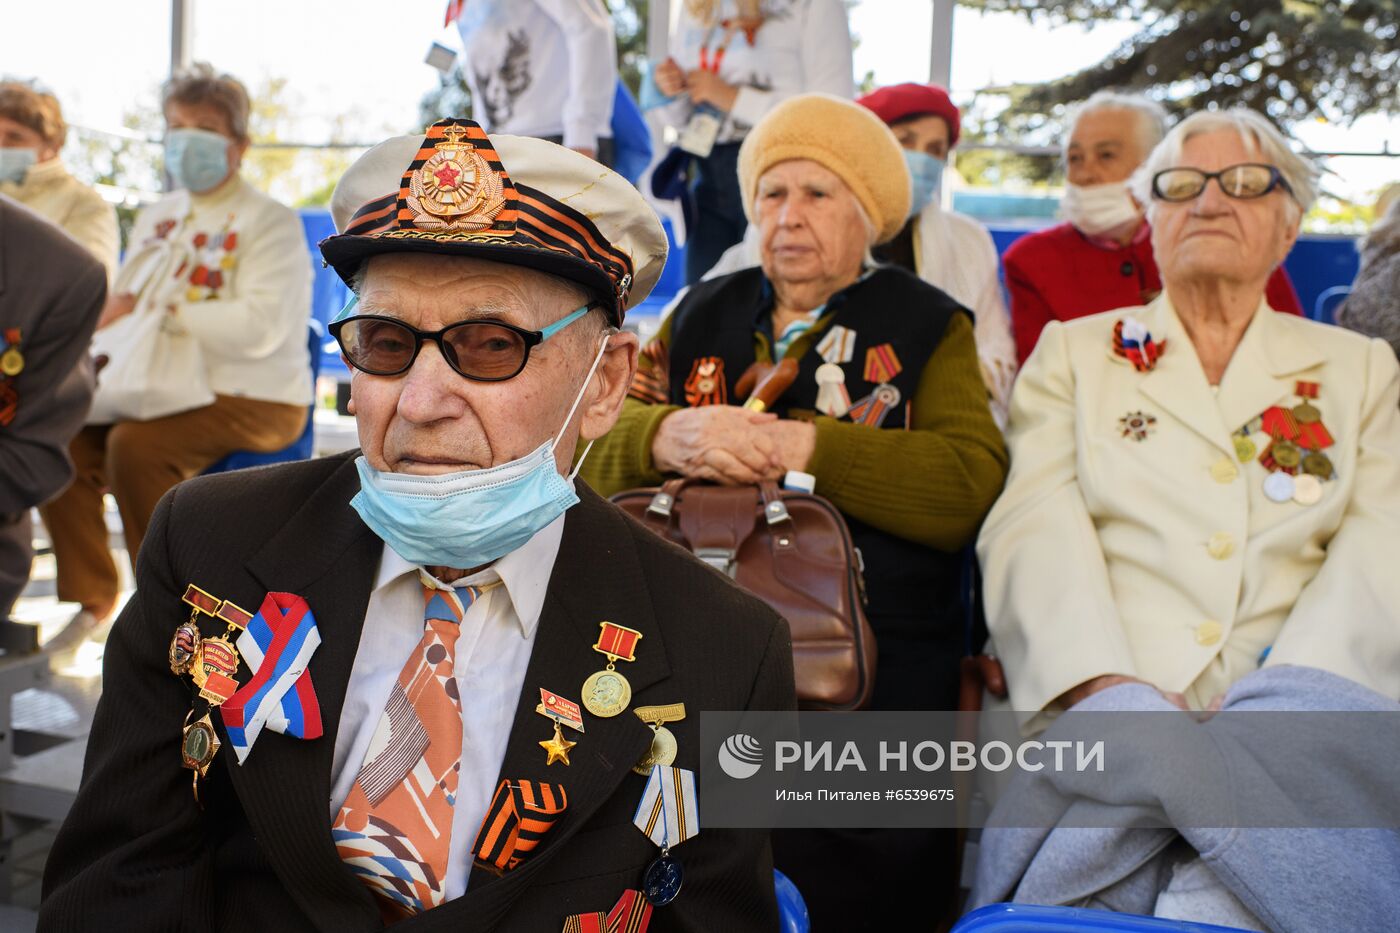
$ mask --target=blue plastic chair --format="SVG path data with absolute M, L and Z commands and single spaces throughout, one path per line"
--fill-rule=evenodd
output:
M 780 933 L 810 933 L 810 920 L 805 902 L 795 885 L 782 872 L 775 869 L 775 888 L 780 915 Z
M 314 414 L 316 405 L 314 399 L 302 435 L 292 444 L 280 450 L 269 452 L 235 451 L 204 470 L 205 475 L 252 467 L 308 459 L 312 456 L 314 445 Z M 321 344 L 325 336 L 325 329 L 319 321 L 311 319 L 308 328 L 308 350 L 310 357 L 311 377 L 313 388 L 319 374 L 321 357 Z
M 1335 310 L 1350 293 L 1352 289 L 1350 285 L 1339 285 L 1325 289 L 1318 296 L 1313 307 L 1312 319 L 1324 323 L 1334 323 Z
M 952 933 L 1244 933 L 1237 928 L 1117 913 L 1091 909 L 998 903 L 986 906 L 968 914 L 954 927 Z

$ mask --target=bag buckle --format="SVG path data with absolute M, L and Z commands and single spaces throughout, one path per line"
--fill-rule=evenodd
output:
M 674 503 L 674 497 L 666 492 L 658 491 L 651 500 L 647 508 L 648 513 L 655 514 L 664 518 L 669 518 L 671 514 Z
M 693 550 L 695 556 L 731 578 L 734 578 L 736 550 L 731 548 L 709 547 L 700 547 Z
M 783 501 L 776 498 L 766 504 L 764 512 L 765 518 L 767 522 L 770 526 L 786 521 L 790 521 L 790 515 Z

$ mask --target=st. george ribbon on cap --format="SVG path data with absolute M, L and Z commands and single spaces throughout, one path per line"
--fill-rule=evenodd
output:
M 348 284 L 365 259 L 387 252 L 427 252 L 473 257 L 531 268 L 571 280 L 607 302 L 611 323 L 620 326 L 625 310 L 645 299 L 659 277 L 667 257 L 667 239 L 653 209 L 630 183 L 593 159 L 546 140 L 506 135 L 488 136 L 477 123 L 459 117 L 434 122 L 424 137 L 400 136 L 381 142 L 358 159 L 336 185 L 331 205 L 337 233 L 319 243 L 323 257 Z

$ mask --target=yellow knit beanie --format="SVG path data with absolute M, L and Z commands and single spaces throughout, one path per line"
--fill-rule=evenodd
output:
M 759 180 L 768 169 L 781 162 L 798 159 L 811 159 L 839 176 L 859 201 L 878 231 L 877 243 L 884 243 L 896 235 L 906 222 L 911 203 L 911 181 L 902 150 L 891 130 L 873 112 L 853 102 L 825 94 L 814 93 L 792 97 L 777 105 L 749 132 L 740 149 L 738 171 L 745 214 L 752 223 L 755 219 L 754 202 Z

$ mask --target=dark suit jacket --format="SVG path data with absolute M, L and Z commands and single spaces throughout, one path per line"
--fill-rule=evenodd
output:
M 159 503 L 139 558 L 136 591 L 106 643 L 103 694 L 92 730 L 79 796 L 52 849 L 44 880 L 40 930 L 317 930 L 349 933 L 381 927 L 371 896 L 337 858 L 330 831 L 331 766 L 336 730 L 382 545 L 347 504 L 359 486 L 351 455 L 202 478 L 178 485 Z M 547 767 L 539 741 L 549 736 L 548 722 L 534 712 L 540 687 L 574 692 L 605 660 L 591 648 L 605 619 L 643 632 L 635 662 L 618 664 L 633 687 L 632 706 L 685 702 L 688 719 L 670 726 L 679 741 L 678 766 L 698 771 L 700 710 L 795 709 L 790 636 L 779 616 L 688 555 L 658 539 L 580 483 L 581 502 L 569 511 L 521 696 L 501 698 L 516 705 L 515 721 L 500 775 L 564 783 L 568 812 L 526 861 L 500 878 L 476 868 L 464 896 L 394 927 L 403 931 L 558 931 L 567 914 L 609 910 L 626 887 L 639 888 L 643 869 L 658 852 L 630 821 L 646 781 L 629 769 L 649 747 L 651 730 L 629 712 L 606 720 L 590 716 L 568 766 Z M 308 742 L 265 730 L 242 767 L 225 748 L 201 785 L 204 811 L 191 799 L 191 773 L 180 766 L 179 737 L 191 702 L 188 681 L 171 675 L 166 656 L 173 631 L 189 614 L 179 597 L 188 582 L 254 611 L 267 591 L 286 591 L 306 598 L 323 639 L 309 666 L 325 724 L 325 736 Z M 651 931 L 773 931 L 777 920 L 769 843 L 765 832 L 705 828 L 674 851 L 685 867 L 684 890 L 675 902 L 653 913 Z
M 69 441 L 81 428 L 92 398 L 93 378 L 87 349 L 106 296 L 106 270 L 89 252 L 52 223 L 10 199 L 0 195 L 0 330 L 20 328 L 25 368 L 13 381 L 20 400 L 12 423 L 0 427 L 0 620 L 4 619 L 28 578 L 30 559 L 29 509 L 58 495 L 72 479 L 73 467 L 68 452 Z

